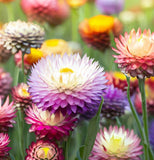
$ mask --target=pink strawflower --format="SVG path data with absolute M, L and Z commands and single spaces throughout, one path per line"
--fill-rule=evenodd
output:
M 69 136 L 69 132 L 72 131 L 75 125 L 75 123 L 77 120 L 77 118 L 74 118 L 70 116 L 65 115 L 64 117 L 61 112 L 57 112 L 53 114 L 51 114 L 47 109 L 46 111 L 42 111 L 42 110 L 37 108 L 33 103 L 32 108 L 30 106 L 26 111 L 26 113 L 27 117 L 25 118 L 27 123 L 30 124 L 31 124 L 31 126 L 29 130 L 31 132 L 35 132 L 36 136 L 40 138 L 46 137 L 49 139 L 59 139 L 57 140 L 64 138 L 65 136 Z
M 129 35 L 126 31 L 124 38 L 121 34 L 119 41 L 117 38 L 115 40 L 117 48 L 118 49 L 114 49 L 114 48 L 112 49 L 120 55 L 114 55 L 114 56 L 116 59 L 115 63 L 116 62 L 123 72 L 127 74 L 128 73 L 133 77 L 143 78 L 146 77 L 154 76 L 154 31 L 152 34 L 150 30 L 150 29 L 142 31 L 144 32 L 142 33 L 140 27 L 137 32 L 137 34 L 133 28 L 130 33 Z
M 27 107 L 28 106 L 32 104 L 31 96 L 30 95 L 28 91 L 28 85 L 25 83 L 22 83 L 18 84 L 19 85 L 13 87 L 12 90 L 12 96 L 14 103 L 15 101 L 15 106 L 18 107 L 22 108 L 22 109 Z
M 33 141 L 27 150 L 26 148 L 27 155 L 25 159 L 26 160 L 64 160 L 63 153 L 61 152 L 63 152 L 61 148 L 58 148 L 57 144 L 56 144 L 53 142 L 41 140 L 38 140 L 35 144 Z
M 117 126 L 111 127 L 113 126 L 110 126 L 108 131 L 105 127 L 104 130 L 100 130 L 100 133 L 97 134 L 94 146 L 93 147 L 89 160 L 137 160 L 141 159 L 139 157 L 142 153 L 142 146 L 140 146 L 140 138 L 137 137 L 137 135 L 135 135 L 133 130 L 129 131 L 130 130 L 125 130 L 125 128 L 123 127 L 118 128 Z
M 11 148 L 7 146 L 9 143 L 10 142 L 8 134 L 4 133 L 0 133 L 0 158 L 1 160 L 5 160 L 9 153 L 8 152 Z
M 15 113 L 16 113 L 15 109 L 13 105 L 13 103 L 12 101 L 9 105 L 9 97 L 7 97 L 7 98 L 3 105 L 2 106 L 2 101 L 0 97 L 0 131 L 7 131 L 8 127 L 13 127 L 12 123 L 14 123 L 16 122 L 12 119 L 16 117 Z
M 66 0 L 21 0 L 21 6 L 26 15 L 28 16 L 29 20 L 35 20 L 41 22 L 48 22 L 50 25 L 55 26 L 62 23 L 64 20 L 68 18 L 70 11 L 69 7 L 65 1 Z

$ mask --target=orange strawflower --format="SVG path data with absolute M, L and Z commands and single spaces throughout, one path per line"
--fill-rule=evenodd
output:
M 79 28 L 79 32 L 83 40 L 84 41 L 89 45 L 102 51 L 109 47 L 110 43 L 110 37 L 109 33 L 112 29 L 114 25 L 114 18 L 111 16 L 102 15 L 98 15 L 88 19 L 86 19 L 80 23 Z

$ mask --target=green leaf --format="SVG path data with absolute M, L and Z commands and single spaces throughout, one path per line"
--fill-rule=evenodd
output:
M 89 125 L 87 131 L 87 133 L 84 146 L 83 155 L 83 156 L 81 155 L 83 160 L 87 160 L 89 156 L 89 154 L 90 154 L 94 144 L 98 130 L 99 130 L 99 127 L 100 115 L 103 103 L 103 98 L 102 96 L 102 100 L 100 104 L 99 109 L 96 115 L 90 120 Z

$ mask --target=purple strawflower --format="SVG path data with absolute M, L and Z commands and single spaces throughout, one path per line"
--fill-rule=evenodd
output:
M 150 143 L 154 151 L 154 120 L 152 121 L 151 121 L 149 129 L 149 133 Z
M 40 108 L 44 110 L 48 110 L 54 113 L 57 111 L 61 111 L 64 115 L 65 113 L 70 114 L 85 113 L 91 112 L 92 108 L 96 108 L 97 110 L 101 101 L 101 97 L 106 86 L 105 84 L 107 80 L 106 80 L 104 75 L 103 68 L 99 66 L 98 62 L 94 62 L 94 59 L 90 59 L 85 55 L 82 59 L 78 54 L 70 55 L 64 54 L 63 56 L 59 55 L 55 55 L 47 56 L 46 58 L 42 58 L 32 69 L 31 74 L 29 80 L 29 92 L 32 97 L 32 101 Z
M 114 87 L 113 85 L 109 85 L 107 89 L 105 91 L 103 95 L 104 99 L 104 101 L 102 109 L 102 113 L 103 117 L 110 118 L 116 118 L 114 117 L 119 116 L 123 115 L 125 110 L 128 105 L 127 96 L 126 97 L 126 92 L 123 91 L 119 89 Z
M 97 7 L 101 12 L 105 14 L 110 14 L 108 15 L 112 14 L 116 14 L 122 11 L 124 7 L 124 0 L 96 0 L 95 3 Z

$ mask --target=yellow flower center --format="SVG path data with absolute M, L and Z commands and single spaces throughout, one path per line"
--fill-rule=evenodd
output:
M 133 38 L 130 34 L 130 38 L 128 40 L 128 48 L 132 55 L 141 57 L 146 56 L 149 54 L 150 54 L 150 52 L 152 45 L 151 40 L 147 37 L 142 35 L 136 40 L 137 39 L 133 39 Z
M 43 57 L 43 54 L 41 50 L 39 49 L 31 48 L 31 53 L 29 54 L 25 54 L 26 60 L 31 66 L 32 64 L 37 62 L 37 61 Z
M 67 68 L 64 68 L 60 69 L 60 73 L 71 73 L 75 72 L 71 69 L 66 67 Z
M 113 154 L 117 154 L 120 153 L 121 154 L 126 152 L 127 150 L 127 148 L 124 144 L 124 139 L 120 137 L 114 137 L 114 134 L 109 141 L 108 143 L 108 147 L 106 148 L 107 150 L 107 152 L 109 152 Z
M 46 147 L 42 148 L 40 148 L 44 151 L 45 157 L 43 158 L 47 158 L 48 152 L 50 149 Z
M 38 158 L 43 160 L 44 159 L 49 160 L 55 157 L 56 153 L 55 147 L 54 149 L 51 145 L 50 147 L 48 146 L 44 146 L 46 147 L 42 147 L 38 148 L 37 153 L 36 151 L 37 157 L 40 157 Z
M 43 120 L 45 124 L 52 126 L 58 126 L 58 124 L 62 122 L 65 118 L 62 114 L 61 112 L 58 112 L 54 114 L 52 114 L 48 111 L 42 111 L 40 114 L 40 115 L 42 119 L 42 122 Z
M 113 28 L 114 22 L 114 18 L 110 16 L 100 15 L 96 15 L 98 16 L 95 16 L 89 19 L 88 22 L 90 29 L 95 32 L 108 32 Z
M 46 46 L 50 47 L 54 47 L 58 45 L 59 44 L 59 40 L 57 39 L 53 39 L 49 40 L 46 40 L 45 42 Z
M 113 75 L 114 77 L 119 79 L 122 80 L 126 80 L 126 79 L 125 75 L 120 72 L 114 72 Z
M 81 6 L 85 4 L 87 0 L 67 0 L 67 3 L 72 7 L 77 7 Z
M 22 88 L 22 95 L 28 97 L 30 95 L 25 88 Z
M 114 72 L 113 75 L 114 77 L 123 81 L 126 81 L 126 77 L 123 73 L 119 72 Z M 131 77 L 130 79 L 133 83 L 133 81 L 138 80 L 134 77 Z

